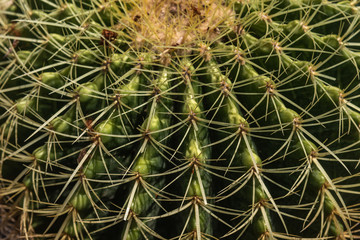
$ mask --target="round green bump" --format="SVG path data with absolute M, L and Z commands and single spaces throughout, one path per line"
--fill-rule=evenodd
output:
M 11 12 L 16 13 L 19 8 L 17 8 L 19 7 L 14 4 L 11 5 L 5 10 Z M 12 2 L 10 1 L 7 2 L 8 4 Z
M 70 3 L 65 4 L 67 5 L 61 7 L 60 12 L 60 13 L 59 17 L 63 18 L 58 20 L 66 19 L 70 19 L 67 21 L 74 23 L 74 24 L 78 24 L 78 22 L 76 16 L 76 15 L 81 13 L 82 11 L 82 9 L 78 7 L 74 4 Z
M 57 54 L 61 53 L 61 50 L 59 51 L 58 52 L 59 48 L 60 48 L 66 44 L 69 39 L 65 36 L 55 33 L 50 33 L 48 37 L 47 49 L 51 52 L 57 52 Z
M 32 174 L 28 174 L 24 177 L 23 182 L 23 183 L 27 189 L 33 189 Z
M 262 162 L 259 156 L 253 152 L 251 153 L 246 149 L 245 151 L 240 154 L 242 161 L 243 165 L 248 169 L 254 167 L 254 162 L 260 169 L 262 165 Z
M 60 133 L 70 133 L 70 131 L 72 127 L 71 125 L 76 123 L 73 123 L 74 119 L 75 112 L 73 108 L 69 110 L 65 113 L 65 114 L 59 117 L 57 117 L 50 122 L 50 124 L 53 128 L 54 131 Z
M 91 82 L 90 83 L 86 83 L 78 87 L 77 90 L 76 90 L 79 95 L 79 99 L 82 104 L 84 104 L 89 103 L 91 100 L 95 100 L 98 99 L 94 97 L 94 96 L 99 89 L 98 89 L 97 85 Z
M 303 30 L 302 25 L 299 20 L 294 20 L 290 22 L 286 24 L 285 24 L 284 28 L 284 32 L 288 34 L 291 33 L 296 36 L 298 37 L 304 34 L 304 28 Z
M 85 169 L 84 171 L 84 175 L 87 176 L 85 177 L 90 179 L 94 178 L 94 177 L 98 171 L 96 171 L 94 170 L 98 167 L 97 166 L 96 167 L 97 163 L 98 162 L 93 159 L 91 159 L 86 165 L 84 168 Z
M 307 157 L 313 154 L 318 152 L 318 150 L 315 144 L 314 143 L 307 140 L 303 140 L 299 141 L 296 136 L 295 139 L 296 139 L 296 143 L 293 147 L 297 150 L 294 152 L 294 157 L 296 157 L 298 159 L 302 157 L 304 157 L 305 154 Z
M 48 17 L 48 16 L 44 11 L 35 9 L 31 11 L 30 15 L 31 19 L 35 20 L 36 19 L 44 19 Z
M 85 190 L 81 190 L 77 192 L 76 192 L 70 201 L 70 204 L 78 211 L 82 211 L 88 209 L 90 206 L 90 201 L 88 197 L 84 191 Z
M 100 135 L 102 143 L 106 145 L 107 144 L 114 142 L 115 139 L 114 136 L 105 136 L 108 135 L 115 135 L 117 132 L 117 127 L 115 123 L 111 120 L 106 120 L 102 122 L 97 126 L 96 125 L 95 131 Z
M 73 58 L 77 64 L 89 66 L 93 65 L 96 60 L 96 56 L 89 50 L 86 50 L 82 49 L 73 54 Z
M 260 184 L 256 187 L 255 188 L 255 202 L 264 201 L 268 199 Z
M 29 59 L 30 54 L 31 56 L 31 51 L 23 50 L 22 51 L 18 51 L 17 54 L 18 58 L 20 61 L 20 62 L 24 63 L 28 61 Z
M 324 207 L 325 216 L 329 216 L 335 209 L 335 207 L 332 201 L 326 196 L 325 196 L 324 200 L 324 204 L 323 209 Z
M 312 169 L 309 176 L 309 183 L 312 185 L 315 190 L 319 190 L 326 182 L 326 180 L 324 176 L 321 172 L 320 170 L 316 169 Z
M 112 54 L 110 58 L 110 68 L 111 68 L 113 72 L 120 74 L 125 72 L 125 68 L 124 67 L 129 60 L 129 56 L 125 54 L 120 54 L 114 53 L 116 54 Z
M 253 230 L 256 236 L 260 236 L 265 233 L 267 232 L 266 224 L 264 219 L 263 216 L 259 216 L 253 223 Z
M 44 161 L 48 160 L 48 151 L 47 144 L 41 146 L 34 150 L 32 154 L 35 158 L 35 159 Z M 53 149 L 51 152 L 50 150 L 50 154 L 49 158 L 50 160 L 54 160 L 58 157 L 64 156 L 62 151 L 58 151 L 55 153 Z
M 33 153 L 34 157 L 37 159 L 42 160 L 46 160 L 47 158 L 47 150 L 46 146 L 40 146 L 42 147 L 38 147 Z
M 273 39 L 271 38 L 267 38 L 259 40 L 259 52 L 260 50 L 262 54 L 269 54 L 269 56 L 272 52 L 273 54 L 274 49 L 274 45 L 275 43 Z
M 161 120 L 162 120 L 157 114 L 155 115 L 151 118 L 151 121 L 149 125 L 149 129 L 148 129 L 151 133 L 151 131 L 155 131 L 159 129 L 162 125 Z M 156 139 L 159 133 L 152 133 L 153 138 L 155 138 Z M 143 125 L 144 127 L 147 126 L 147 122 L 146 120 L 146 124 Z
M 73 222 L 70 220 L 66 225 L 64 229 L 64 233 L 68 235 L 68 236 L 75 237 L 76 235 L 76 231 L 75 231 Z M 77 234 L 79 234 L 79 232 L 78 232 L 80 228 L 77 229 Z M 79 226 L 79 224 L 75 224 L 75 226 Z M 70 238 L 66 238 L 64 239 L 68 239 Z
M 293 110 L 288 108 L 284 108 L 279 110 L 279 115 L 282 123 L 289 123 L 294 121 L 294 119 L 301 119 L 298 113 Z
M 324 87 L 326 91 L 326 93 L 331 99 L 334 103 L 339 104 L 339 98 L 341 97 L 342 91 L 342 90 L 337 87 L 331 86 L 329 85 Z
M 201 190 L 200 185 L 198 179 L 193 179 L 191 184 L 191 188 L 190 186 L 188 193 L 188 196 L 201 196 Z
M 30 51 L 26 50 L 20 50 L 22 51 L 18 51 L 17 53 L 19 64 L 21 65 L 23 64 L 27 66 L 30 65 L 35 68 L 38 68 L 42 67 L 42 59 L 36 57 L 36 55 Z
M 105 167 L 103 162 L 98 155 L 94 155 L 89 161 L 84 168 L 84 174 L 87 178 L 91 179 L 96 178 L 96 176 L 100 173 L 104 173 L 105 171 Z
M 334 50 L 336 50 L 340 48 L 340 44 L 338 38 L 338 36 L 334 35 L 328 35 L 321 38 L 321 40 L 325 45 L 326 46 L 332 48 Z
M 69 120 L 70 119 L 65 119 L 61 117 L 57 117 L 49 124 L 51 124 L 55 132 L 64 133 L 68 133 L 70 129 Z
M 338 237 L 344 233 L 344 229 L 342 225 L 338 222 L 336 223 L 333 221 L 332 220 L 329 228 L 329 231 L 330 235 L 337 237 Z M 344 238 L 339 238 L 342 239 Z
M 32 99 L 28 99 L 30 98 L 26 96 L 26 97 L 20 99 L 16 101 L 16 108 L 18 113 L 23 114 L 27 113 L 29 109 L 30 107 L 31 109 L 34 103 L 34 100 Z
M 62 86 L 64 83 L 64 81 L 61 76 L 58 72 L 45 72 L 40 75 L 40 77 L 41 81 L 45 84 L 49 86 L 54 88 L 58 88 Z

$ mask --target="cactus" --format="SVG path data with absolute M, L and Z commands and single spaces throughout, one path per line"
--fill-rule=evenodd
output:
M 163 1 L 159 0 L 71 0 L 57 1 L 35 0 L 8 0 L 0 3 L 0 135 L 0 239 L 110 239 L 128 240 L 155 239 L 359 239 L 360 174 L 358 168 L 360 157 L 360 50 L 360 8 L 357 1 L 295 0 L 228 0 L 224 1 L 206 0 Z

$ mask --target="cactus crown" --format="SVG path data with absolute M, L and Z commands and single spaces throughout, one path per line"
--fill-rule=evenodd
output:
M 149 45 L 164 51 L 164 50 L 180 46 L 188 48 L 201 40 L 212 41 L 219 35 L 219 30 L 218 26 L 226 21 L 234 17 L 234 12 L 230 7 L 222 4 L 221 2 L 212 0 L 204 1 L 188 0 L 190 1 L 142 1 L 134 2 L 130 1 L 129 12 L 124 12 L 128 17 L 121 17 L 121 22 L 118 27 L 129 28 L 134 30 L 129 37 L 133 40 L 136 46 Z

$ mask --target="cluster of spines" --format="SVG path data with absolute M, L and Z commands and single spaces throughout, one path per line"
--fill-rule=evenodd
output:
M 347 217 L 349 214 L 339 193 L 340 187 L 336 187 L 318 160 L 318 150 L 315 146 L 317 145 L 338 161 L 346 168 L 343 163 L 329 147 L 306 130 L 306 126 L 316 125 L 318 128 L 321 123 L 310 123 L 325 118 L 328 124 L 333 121 L 339 125 L 339 137 L 329 141 L 344 141 L 342 147 L 346 146 L 346 137 L 352 140 L 356 146 L 358 142 L 358 112 L 349 106 L 357 106 L 352 104 L 346 106 L 343 101 L 345 95 L 337 86 L 331 86 L 335 82 L 327 83 L 328 79 L 333 80 L 324 74 L 318 73 L 315 69 L 328 62 L 335 64 L 329 60 L 340 58 L 335 66 L 327 66 L 326 70 L 337 69 L 342 69 L 341 65 L 350 62 L 354 65 L 343 67 L 356 73 L 358 68 L 356 62 L 357 54 L 343 46 L 342 38 L 330 35 L 323 37 L 319 34 L 309 31 L 309 27 L 298 21 L 293 21 L 280 27 L 279 25 L 265 19 L 261 27 L 267 26 L 266 32 L 271 33 L 259 40 L 242 31 L 243 41 L 240 45 L 250 48 L 249 54 L 265 58 L 254 61 L 263 68 L 275 73 L 276 78 L 280 80 L 278 84 L 262 76 L 264 81 L 258 85 L 258 89 L 263 88 L 263 97 L 259 101 L 264 101 L 265 97 L 272 99 L 266 107 L 269 114 L 268 124 L 293 125 L 290 134 L 286 141 L 276 153 L 279 153 L 281 149 L 289 149 L 292 144 L 305 155 L 306 161 L 300 175 L 291 188 L 291 192 L 304 181 L 309 183 L 308 188 L 314 187 L 318 192 L 315 202 L 319 201 L 319 207 L 314 217 L 309 224 L 303 224 L 307 228 L 321 212 L 322 218 L 327 217 L 326 224 L 322 225 L 322 231 L 319 236 L 326 235 L 331 229 L 336 236 L 352 238 Z M 311 49 L 318 49 L 322 51 L 299 54 L 300 58 L 305 56 L 305 60 L 299 61 L 292 58 L 288 54 L 298 43 L 305 44 Z M 277 90 L 277 85 L 285 93 L 289 91 L 286 87 L 305 92 L 297 94 L 300 99 L 296 103 Z M 340 114 L 346 112 L 348 132 L 352 127 L 351 136 L 344 137 L 343 115 L 334 120 L 334 110 L 339 110 Z M 342 79 L 337 82 L 350 88 L 355 78 L 355 74 L 352 80 Z M 304 120 L 295 112 L 289 108 L 285 107 L 285 103 L 301 110 Z M 322 60 L 318 66 L 314 66 L 315 62 L 306 62 L 310 57 L 310 61 Z M 343 227 L 340 218 L 346 226 L 347 234 L 342 233 Z M 311 208 L 306 218 L 307 221 L 315 209 Z M 291 48 L 286 47 L 282 48 L 281 41 L 285 46 L 289 40 Z M 252 78 L 260 78 L 254 70 Z M 333 195 L 339 196 L 339 205 Z M 335 152 L 341 155 L 341 148 Z M 311 86 L 310 91 L 306 89 L 307 85 Z M 330 193 L 328 189 L 332 189 L 335 193 Z M 236 74 L 242 75 L 241 69 Z M 301 29 L 301 33 L 294 34 Z M 292 157 L 285 157 L 289 161 Z M 302 199 L 306 183 L 301 196 Z M 276 32 L 281 28 L 280 34 Z M 314 114 L 312 108 L 317 110 Z M 242 61 L 246 66 L 246 60 Z M 346 210 L 340 210 L 342 206 Z M 301 41 L 303 37 L 306 41 Z M 303 105 L 303 100 L 307 105 Z M 324 206 L 328 207 L 326 211 Z
M 100 15 L 107 23 L 83 25 L 86 11 L 71 4 L 52 14 L 34 10 L 29 21 L 15 25 L 22 27 L 37 25 L 43 26 L 31 31 L 34 35 L 26 36 L 26 31 L 17 30 L 5 36 L 12 40 L 12 46 L 2 43 L 4 55 L 14 57 L 2 72 L 2 99 L 5 121 L 2 133 L 3 162 L 12 161 L 28 165 L 12 180 L 3 180 L 2 196 L 13 196 L 22 193 L 23 229 L 26 235 L 30 234 L 32 215 L 56 215 L 50 226 L 56 225 L 59 217 L 62 222 L 55 235 L 79 238 L 92 234 L 85 227 L 94 223 L 115 225 L 119 221 L 125 223 L 119 234 L 124 239 L 139 239 L 141 235 L 163 238 L 154 230 L 160 228 L 150 222 L 181 214 L 185 221 L 178 234 L 184 238 L 202 239 L 217 234 L 205 225 L 211 217 L 228 238 L 240 238 L 249 225 L 255 226 L 256 231 L 246 231 L 245 237 L 283 238 L 286 234 L 292 214 L 302 212 L 303 227 L 320 226 L 315 237 L 334 236 L 351 238 L 357 210 L 356 205 L 351 208 L 342 198 L 342 192 L 357 194 L 356 174 L 332 180 L 329 161 L 338 161 L 344 169 L 355 167 L 337 156 L 354 157 L 359 139 L 359 114 L 356 95 L 357 54 L 347 48 L 344 39 L 311 31 L 311 26 L 297 20 L 284 25 L 272 20 L 285 15 L 285 11 L 275 12 L 273 17 L 270 10 L 282 5 L 261 9 L 262 5 L 236 3 L 235 10 L 244 15 L 223 38 L 229 37 L 227 44 L 196 44 L 194 56 L 180 56 L 169 67 L 154 62 L 154 57 L 122 49 L 125 41 L 109 39 L 103 24 L 110 25 L 112 17 L 104 17 L 105 9 L 89 10 L 95 18 Z M 289 9 L 310 14 L 307 20 L 323 15 L 330 24 L 348 25 L 348 32 L 357 27 L 356 7 L 345 3 L 316 3 L 302 6 L 291 2 Z M 356 74 L 349 80 L 339 77 L 341 86 L 326 73 L 350 66 Z M 336 126 L 338 131 L 327 139 L 312 133 L 313 127 L 320 128 L 324 126 Z M 39 46 L 32 51 L 24 50 L 16 51 L 16 41 L 32 43 Z M 272 173 L 296 175 L 289 186 Z M 273 183 L 288 191 L 284 197 L 279 194 L 272 196 Z M 65 19 L 66 23 L 54 22 L 40 24 L 41 20 Z M 18 98 L 18 92 L 32 87 L 25 97 Z M 345 15 L 342 20 L 331 20 L 331 14 Z M 315 202 L 296 205 L 300 199 L 311 199 Z M 296 54 L 304 49 L 304 45 L 312 50 L 308 53 Z M 241 220 L 234 224 L 230 216 L 238 216 Z M 63 30 L 68 31 L 69 37 L 59 35 Z M 317 196 L 314 201 L 308 191 L 315 192 Z M 44 143 L 32 153 L 26 151 Z M 274 147 L 263 146 L 264 142 L 271 142 Z M 172 110 L 174 102 L 183 105 Z M 44 31 L 56 32 L 43 37 Z M 22 180 L 25 187 L 15 188 Z M 349 90 L 350 99 L 341 89 Z M 169 140 L 177 142 L 179 146 L 172 146 Z M 109 204 L 123 204 L 115 209 Z M 177 207 L 172 210 L 166 209 L 167 205 Z M 220 192 L 213 191 L 209 191 L 211 185 Z M 119 199 L 112 198 L 117 190 Z M 76 30 L 80 31 L 73 36 L 69 35 Z M 356 39 L 356 30 L 350 39 Z M 326 70 L 324 74 L 318 72 L 322 68 Z M 165 202 L 177 202 L 173 206 Z M 25 140 L 18 132 L 29 138 Z M 177 162 L 185 159 L 184 165 Z M 344 181 L 350 184 L 337 185 Z M 85 14 L 75 14 L 79 10 Z

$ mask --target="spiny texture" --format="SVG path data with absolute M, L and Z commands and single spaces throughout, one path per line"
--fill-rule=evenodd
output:
M 359 239 L 360 175 L 358 165 L 360 157 L 360 51 L 360 10 L 356 1 L 288 0 L 237 1 L 193 0 L 176 1 L 140 0 L 12 0 L 4 1 L 0 9 L 0 111 L 1 115 L 0 210 L 0 239 L 119 239 L 123 240 L 166 239 Z

